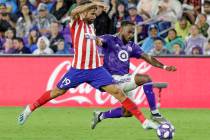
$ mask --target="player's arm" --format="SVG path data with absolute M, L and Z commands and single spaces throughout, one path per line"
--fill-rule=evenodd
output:
M 167 66 L 163 64 L 154 57 L 144 53 L 142 55 L 141 53 L 141 58 L 147 62 L 148 63 L 155 67 L 161 68 L 166 70 L 169 71 L 176 71 L 176 67 L 174 66 Z

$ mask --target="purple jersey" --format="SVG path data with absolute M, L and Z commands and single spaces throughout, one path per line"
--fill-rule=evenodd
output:
M 104 61 L 104 67 L 113 75 L 122 75 L 127 74 L 129 73 L 130 59 L 130 58 L 134 57 L 135 58 L 140 58 L 143 52 L 138 45 L 130 41 L 125 45 L 121 39 L 119 37 L 111 35 L 104 35 L 100 37 L 102 39 L 103 43 Z

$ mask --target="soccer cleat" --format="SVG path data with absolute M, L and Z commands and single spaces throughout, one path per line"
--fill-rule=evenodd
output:
M 158 128 L 158 124 L 155 123 L 151 120 L 147 119 L 143 122 L 142 126 L 145 130 L 152 129 L 157 129 Z
M 94 111 L 93 113 L 93 117 L 91 125 L 91 129 L 95 129 L 96 125 L 100 122 L 101 122 L 100 117 L 102 113 L 99 111 Z
M 151 117 L 152 120 L 160 124 L 166 123 L 170 121 L 168 121 L 159 113 L 155 114 L 152 114 Z
M 32 112 L 28 104 L 23 111 L 21 113 L 18 118 L 18 123 L 19 125 L 23 125 Z

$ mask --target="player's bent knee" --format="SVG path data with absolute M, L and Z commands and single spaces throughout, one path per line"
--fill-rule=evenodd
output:
M 139 86 L 152 81 L 152 80 L 149 75 L 143 74 L 145 75 L 141 74 L 136 74 L 135 79 L 136 84 L 139 85 Z
M 60 89 L 56 87 L 56 88 L 52 90 L 52 95 L 55 97 L 62 95 L 65 93 L 66 93 L 67 90 L 61 89 Z
M 116 85 L 110 85 L 102 87 L 103 90 L 107 92 L 113 96 L 121 102 L 125 100 L 126 98 L 126 97 L 123 91 Z

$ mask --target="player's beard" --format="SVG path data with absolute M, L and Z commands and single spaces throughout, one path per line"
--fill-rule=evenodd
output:
M 95 20 L 84 18 L 84 21 L 88 24 L 92 24 L 94 21 Z
M 122 35 L 122 40 L 124 44 L 127 44 L 129 40 L 125 40 L 127 39 L 123 36 Z

